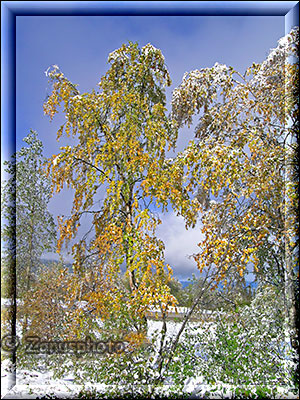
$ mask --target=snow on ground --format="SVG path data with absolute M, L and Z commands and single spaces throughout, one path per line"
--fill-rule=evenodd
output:
M 9 364 L 7 359 L 1 363 L 1 398 L 10 399 L 34 399 L 48 395 L 55 395 L 56 398 L 73 398 L 74 394 L 78 393 L 83 389 L 83 385 L 78 385 L 74 383 L 74 376 L 69 374 L 60 379 L 54 379 L 52 371 L 20 370 L 18 369 L 16 375 L 16 385 L 9 391 Z M 224 398 L 224 393 L 219 390 L 212 392 L 214 388 L 204 383 L 202 376 L 196 376 L 187 380 L 185 387 L 185 391 L 192 394 L 193 398 L 203 398 L 205 393 L 209 392 L 209 398 L 214 399 Z M 148 338 L 152 337 L 157 331 L 159 332 L 162 326 L 162 321 L 156 320 L 148 320 Z M 167 321 L 167 338 L 177 334 L 181 324 L 173 321 Z M 100 392 L 105 389 L 105 385 L 100 383 L 96 384 L 91 384 L 87 383 L 84 388 L 85 390 L 90 389 L 95 389 Z M 201 331 L 204 329 L 214 329 L 213 324 L 200 325 L 194 321 L 189 324 L 194 327 L 199 327 L 197 331 Z M 227 396 L 230 397 L 229 386 L 222 385 L 223 390 L 227 391 Z M 299 398 L 290 392 L 288 398 L 293 399 Z M 286 393 L 280 398 L 286 398 Z M 164 389 L 168 392 L 168 386 Z
M 163 322 L 158 320 L 148 320 L 148 338 L 154 337 L 157 336 L 156 343 L 158 345 L 160 339 L 159 332 L 161 332 Z M 167 340 L 173 337 L 174 338 L 177 334 L 182 324 L 174 321 L 168 321 L 167 324 L 167 331 L 166 338 Z M 204 329 L 208 329 L 213 330 L 215 325 L 211 324 L 202 324 L 198 322 L 188 322 L 190 323 L 186 326 L 185 330 L 188 330 L 188 326 L 195 328 L 199 328 L 197 330 L 193 331 L 193 335 L 194 334 L 202 333 Z M 184 332 L 181 336 L 181 340 L 183 337 Z
M 51 371 L 42 373 L 35 371 L 22 370 L 17 372 L 17 384 L 9 392 L 7 386 L 7 374 L 3 371 L 1 374 L 1 398 L 8 399 L 34 399 L 48 395 L 56 396 L 54 398 L 74 398 L 74 394 L 79 393 L 83 388 L 83 386 L 72 383 L 72 377 L 67 376 L 63 379 L 53 379 Z M 212 390 L 217 389 L 204 383 L 202 377 L 195 377 L 188 380 L 185 389 L 188 393 L 191 393 L 191 398 L 203 398 L 209 392 L 209 399 L 221 399 L 227 396 L 227 398 L 231 398 L 230 385 L 222 385 L 222 392 L 219 388 L 212 393 Z M 289 399 L 298 399 L 298 396 L 291 393 L 286 393 L 284 388 L 278 388 L 278 391 L 283 393 L 281 397 L 279 394 L 276 398 Z M 95 389 L 100 392 L 105 389 L 105 385 L 100 383 L 96 384 L 87 384 L 84 388 L 85 390 L 90 389 L 90 390 Z M 166 394 L 168 391 L 168 387 L 166 387 Z
M 54 395 L 58 398 L 71 398 L 83 388 L 83 386 L 74 383 L 74 377 L 71 375 L 64 376 L 64 378 L 54 380 L 52 371 L 47 371 L 43 372 L 34 370 L 17 370 L 16 377 L 16 386 L 9 391 L 9 372 L 7 371 L 9 367 L 8 360 L 5 360 L 1 365 L 1 398 L 9 399 L 17 398 L 32 399 L 43 396 L 56 394 Z M 162 325 L 162 321 L 156 320 L 148 320 L 148 336 L 149 340 L 156 333 L 160 332 Z M 177 334 L 181 324 L 173 321 L 167 321 L 167 339 Z M 99 391 L 105 389 L 105 385 L 98 383 L 85 386 L 85 389 L 89 388 L 98 390 Z M 191 388 L 191 382 L 188 387 Z M 159 342 L 159 335 L 157 339 Z M 195 325 L 195 323 L 190 324 Z

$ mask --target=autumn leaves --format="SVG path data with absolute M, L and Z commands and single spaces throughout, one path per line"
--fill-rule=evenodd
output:
M 73 248 L 75 263 L 79 270 L 85 268 L 84 262 L 92 253 L 96 258 L 95 269 L 108 281 L 110 293 L 119 286 L 121 270 L 125 270 L 131 283 L 128 294 L 125 289 L 117 301 L 132 302 L 137 313 L 153 305 L 175 305 L 176 301 L 170 294 L 167 286 L 168 276 L 165 267 L 163 243 L 156 237 L 155 230 L 159 220 L 151 210 L 155 206 L 167 211 L 170 207 L 185 218 L 187 227 L 193 226 L 201 214 L 204 239 L 199 245 L 199 253 L 193 255 L 199 270 L 215 268 L 217 272 L 215 276 L 216 283 L 225 282 L 229 275 L 238 279 L 244 278 L 250 263 L 257 273 L 271 275 L 274 265 L 284 268 L 284 250 L 287 232 L 281 205 L 286 201 L 285 180 L 286 161 L 290 156 L 285 147 L 285 138 L 293 132 L 293 126 L 287 127 L 287 118 L 294 118 L 295 110 L 291 95 L 286 109 L 287 99 L 286 86 L 280 84 L 290 78 L 295 82 L 296 68 L 287 63 L 287 53 L 277 53 L 276 63 L 253 64 L 243 75 L 232 68 L 216 63 L 213 67 L 193 71 L 185 75 L 181 84 L 173 93 L 171 116 L 167 116 L 165 90 L 172 83 L 161 52 L 149 44 L 141 48 L 130 42 L 108 55 L 110 67 L 99 83 L 99 91 L 80 94 L 74 85 L 56 67 L 48 73 L 54 89 L 43 108 L 51 120 L 61 106 L 67 122 L 58 130 L 57 137 L 72 135 L 78 140 L 73 146 L 62 147 L 60 154 L 49 160 L 48 172 L 52 177 L 53 189 L 58 192 L 67 184 L 75 190 L 71 215 L 66 219 L 61 219 L 59 245 L 75 237 L 83 213 L 93 213 L 93 237 L 89 244 L 80 239 Z M 185 124 L 191 125 L 195 114 L 200 116 L 194 139 L 185 150 L 172 159 L 166 159 L 166 149 L 175 148 L 179 128 Z M 294 43 L 297 34 L 292 33 L 290 43 Z M 204 194 L 204 203 L 196 192 Z M 96 207 L 100 196 L 104 200 Z M 270 86 L 270 77 L 274 84 Z

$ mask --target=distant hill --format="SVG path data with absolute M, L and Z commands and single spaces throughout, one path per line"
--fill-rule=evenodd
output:
M 192 282 L 187 280 L 179 280 L 180 284 L 181 282 L 182 288 L 184 288 L 190 285 Z
M 184 288 L 188 286 L 191 284 L 193 284 L 193 282 L 186 280 L 179 280 L 180 284 L 181 282 L 182 288 Z M 255 289 L 257 286 L 257 282 L 251 281 L 246 281 L 246 286 L 250 286 Z
M 51 267 L 53 264 L 57 264 L 61 263 L 57 260 L 42 258 L 41 261 L 41 263 L 47 267 Z M 64 262 L 64 266 L 68 268 L 69 272 L 72 272 L 72 263 Z
M 50 267 L 53 263 L 58 263 L 60 262 L 56 260 L 46 259 L 41 259 L 41 262 L 45 265 Z M 182 290 L 191 284 L 193 284 L 193 281 L 189 280 L 182 280 L 178 279 L 178 280 L 182 286 Z M 255 289 L 257 286 L 257 282 L 250 281 L 246 281 L 246 286 L 251 286 L 251 288 Z M 65 262 L 64 265 L 68 268 L 69 272 L 72 272 L 72 263 L 69 263 Z M 125 270 L 121 272 L 125 272 Z M 121 269 L 122 271 L 122 268 Z

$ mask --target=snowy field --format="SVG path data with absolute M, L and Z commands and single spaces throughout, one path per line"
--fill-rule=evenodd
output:
M 16 385 L 13 389 L 9 390 L 9 372 L 7 371 L 8 363 L 6 359 L 1 365 L 1 398 L 10 399 L 33 399 L 40 398 L 47 395 L 57 398 L 72 398 L 83 389 L 95 389 L 102 392 L 106 385 L 100 383 L 94 384 L 86 382 L 85 386 L 79 385 L 74 383 L 74 376 L 69 374 L 60 379 L 53 379 L 53 372 L 49 371 L 23 370 L 17 369 L 16 380 Z M 222 385 L 222 391 L 218 390 L 212 391 L 217 388 L 204 384 L 202 376 L 196 376 L 186 380 L 184 390 L 190 394 L 190 398 L 203 398 L 205 394 L 209 393 L 208 398 L 214 399 L 218 399 L 226 397 L 230 399 L 230 388 L 226 385 Z M 162 321 L 156 321 L 150 320 L 148 323 L 148 337 L 151 337 L 156 331 L 160 331 L 162 325 Z M 177 322 L 171 321 L 167 323 L 167 336 L 170 337 L 176 334 L 181 325 Z M 291 393 L 288 398 L 293 399 L 299 398 Z M 168 393 L 168 385 L 165 388 L 166 396 Z M 278 398 L 286 398 L 286 392 L 282 397 L 278 396 Z M 214 329 L 211 323 L 209 329 Z M 197 326 L 196 322 L 190 324 Z
M 48 395 L 54 396 L 57 398 L 71 398 L 82 389 L 96 389 L 97 391 L 101 391 L 105 389 L 105 385 L 100 383 L 89 383 L 87 381 L 85 386 L 79 385 L 74 383 L 74 376 L 69 374 L 60 379 L 54 379 L 52 371 L 42 371 L 17 369 L 16 378 L 16 385 L 13 389 L 9 390 L 10 375 L 8 371 L 8 362 L 6 359 L 1 365 L 1 398 L 10 399 L 22 398 L 27 399 L 34 399 Z M 148 338 L 150 338 L 156 333 L 160 332 L 162 325 L 162 321 L 148 320 Z M 167 324 L 167 339 L 177 334 L 181 324 L 170 320 Z M 202 382 L 202 378 L 194 379 L 194 382 L 189 381 L 188 384 L 187 389 L 191 389 L 191 385 L 196 385 Z M 18 328 L 18 336 L 21 332 Z M 100 326 L 102 321 L 98 321 Z M 157 338 L 157 343 L 159 340 L 159 335 Z M 168 388 L 166 387 L 166 392 Z

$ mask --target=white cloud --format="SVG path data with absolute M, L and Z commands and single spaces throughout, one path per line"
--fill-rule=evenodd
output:
M 157 228 L 157 236 L 163 240 L 165 244 L 165 255 L 166 261 L 173 268 L 174 274 L 179 278 L 184 278 L 191 277 L 192 273 L 197 273 L 197 267 L 195 261 L 189 258 L 188 256 L 198 252 L 199 248 L 197 245 L 201 240 L 203 236 L 200 230 L 200 224 L 198 223 L 195 228 L 186 229 L 184 220 L 182 217 L 178 217 L 173 213 L 171 212 L 165 215 L 160 215 L 160 219 L 162 220 L 162 224 Z

